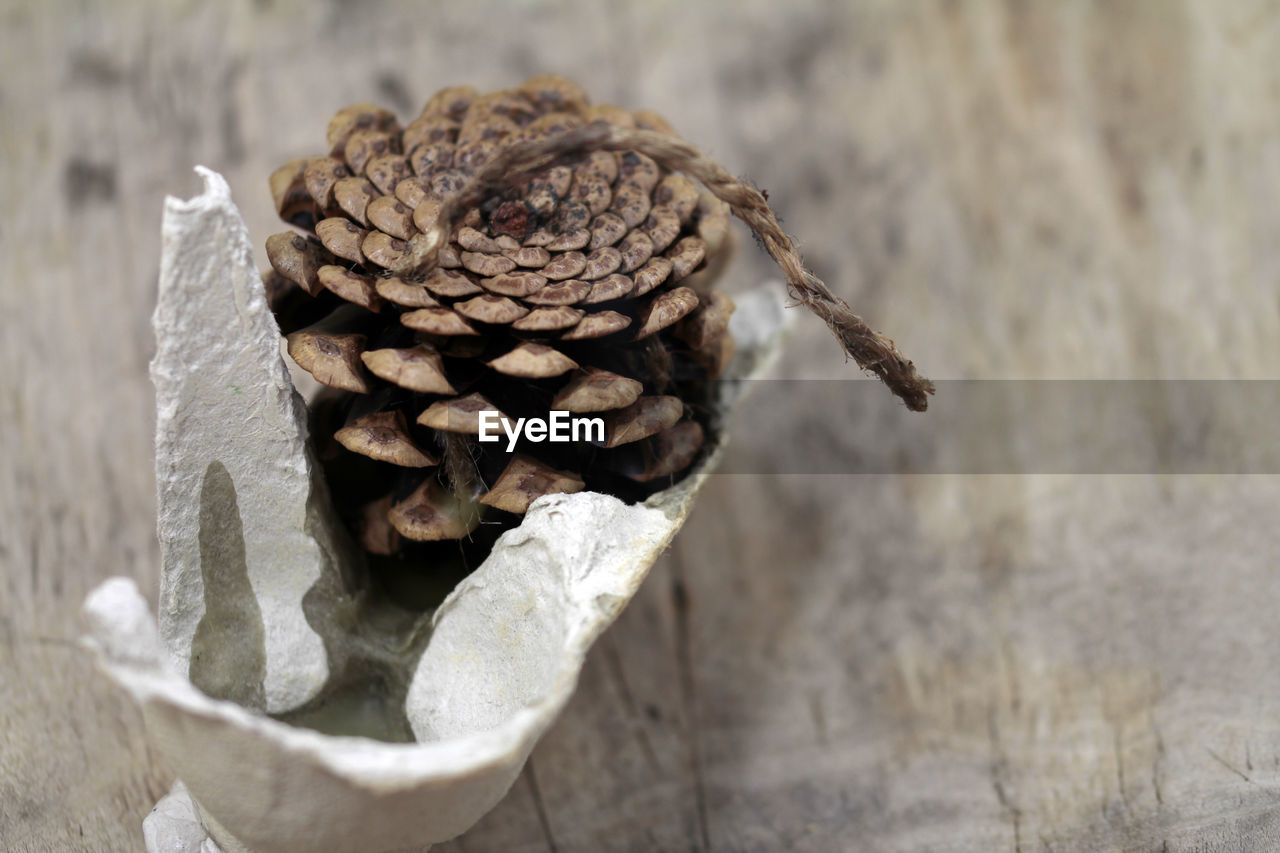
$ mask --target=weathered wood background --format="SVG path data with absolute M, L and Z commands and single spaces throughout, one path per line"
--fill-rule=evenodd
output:
M 331 112 L 350 101 L 379 99 L 409 117 L 435 88 L 460 81 L 495 88 L 547 69 L 583 79 L 597 100 L 656 108 L 735 171 L 765 187 L 814 268 L 935 378 L 1276 378 L 1280 354 L 1280 4 L 1255 2 L 890 2 L 693 2 L 225 3 L 9 2 L 0 11 L 0 720 L 0 848 L 16 851 L 141 849 L 140 821 L 172 779 L 146 745 L 138 716 L 77 650 L 79 602 L 102 578 L 123 573 L 156 590 L 150 338 L 162 196 L 193 194 L 197 162 L 226 173 L 256 235 L 275 230 L 264 178 L 276 163 L 316 150 Z M 577 696 L 499 808 L 445 851 L 733 850 L 1280 850 L 1280 484 L 1274 476 L 1025 476 L 730 476 L 713 481 L 669 556 L 589 659 Z M 739 452 L 786 470 L 817 452 L 858 454 L 880 437 L 821 417 L 766 410 L 736 427 Z M 781 376 L 850 377 L 819 322 L 802 317 Z M 747 240 L 734 274 L 748 284 L 773 274 Z

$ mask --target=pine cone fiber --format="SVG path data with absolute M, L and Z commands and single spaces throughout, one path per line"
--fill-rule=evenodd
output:
M 469 87 L 451 87 L 432 96 L 419 116 L 403 128 L 390 112 L 364 103 L 344 108 L 328 124 L 328 155 L 294 160 L 272 173 L 270 186 L 280 217 L 296 228 L 268 238 L 267 292 L 293 360 L 327 388 L 312 404 L 312 432 L 337 509 L 368 553 L 422 557 L 423 543 L 442 543 L 474 566 L 494 539 L 543 494 L 595 490 L 634 500 L 674 483 L 692 467 L 710 431 L 709 387 L 734 352 L 727 326 L 734 303 L 711 287 L 727 255 L 730 206 L 682 174 L 635 150 L 586 150 L 544 158 L 537 168 L 479 181 L 478 202 L 455 211 L 465 188 L 475 190 L 484 166 L 505 151 L 590 127 L 650 131 L 677 139 L 658 115 L 590 103 L 581 88 L 561 78 L 543 75 L 510 90 L 481 95 Z M 553 409 L 606 421 L 603 440 L 560 443 L 522 439 L 510 454 L 504 432 L 497 443 L 478 442 L 480 411 L 495 410 L 508 418 L 546 418 Z M 414 254 L 426 244 L 427 264 Z

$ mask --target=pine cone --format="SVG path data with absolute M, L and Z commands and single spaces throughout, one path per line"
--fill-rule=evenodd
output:
M 292 358 L 328 389 L 312 405 L 313 432 L 338 510 L 367 551 L 386 555 L 414 542 L 475 540 L 482 522 L 488 536 L 513 525 L 539 495 L 591 489 L 634 500 L 674 483 L 696 462 L 709 430 L 708 389 L 734 351 L 727 325 L 734 303 L 710 287 L 727 254 L 729 206 L 685 176 L 634 150 L 596 150 L 550 159 L 543 167 L 484 193 L 479 202 L 449 219 L 449 206 L 492 159 L 513 146 L 544 141 L 594 122 L 673 135 L 670 125 L 654 114 L 589 103 L 583 90 L 560 77 L 534 77 L 516 89 L 482 95 L 465 86 L 439 91 L 406 128 L 388 111 L 364 103 L 341 110 L 328 125 L 328 155 L 291 161 L 269 179 L 278 213 L 297 229 L 268 238 L 268 292 Z M 509 454 L 505 432 L 495 444 L 477 440 L 485 409 L 507 418 L 547 418 L 553 409 L 605 420 L 606 431 L 598 440 L 557 443 L 522 438 Z M 433 264 L 414 266 L 412 247 L 443 226 L 447 242 L 431 247 Z

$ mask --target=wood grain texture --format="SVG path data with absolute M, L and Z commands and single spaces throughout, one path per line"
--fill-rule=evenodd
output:
M 495 88 L 547 69 L 583 79 L 596 99 L 659 109 L 689 138 L 766 189 L 815 271 L 934 378 L 1274 378 L 1279 361 L 1280 7 L 1275 2 L 821 2 L 356 4 L 265 1 L 199 4 L 5 3 L 0 18 L 0 442 L 0 847 L 13 851 L 141 849 L 140 821 L 172 778 L 147 749 L 138 716 L 76 649 L 78 603 L 96 582 L 123 573 L 156 590 L 150 329 L 163 194 L 191 195 L 197 162 L 222 171 L 261 239 L 275 229 L 265 178 L 275 164 L 316 150 L 331 112 L 350 101 L 380 100 L 407 117 L 439 86 L 461 82 Z M 1280 483 L 1275 476 L 787 476 L 715 478 L 669 555 L 589 658 L 577 695 L 506 801 L 446 851 L 729 850 L 1280 850 L 1280 677 L 1276 673 Z M 878 441 L 874 430 L 770 407 L 737 425 L 736 452 L 781 472 L 801 469 L 814 453 L 855 454 Z M 780 376 L 849 377 L 820 322 L 802 317 Z M 729 274 L 747 284 L 772 275 L 763 258 L 746 250 Z

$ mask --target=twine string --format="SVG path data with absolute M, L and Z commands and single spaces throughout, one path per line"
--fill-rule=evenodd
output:
M 634 150 L 649 157 L 671 172 L 680 172 L 697 181 L 723 202 L 756 234 L 765 250 L 783 271 L 790 298 L 812 311 L 827 324 L 846 354 L 862 368 L 878 376 L 912 411 L 924 411 L 935 388 L 898 350 L 893 341 L 870 328 L 844 300 L 832 293 L 825 283 L 805 267 L 794 241 L 782 228 L 762 193 L 681 139 L 654 131 L 622 128 L 601 120 L 554 135 L 509 146 L 485 163 L 462 190 L 445 201 L 433 227 L 411 239 L 403 261 L 393 273 L 408 279 L 420 278 L 435 267 L 439 251 L 463 215 L 493 195 L 517 186 L 559 161 L 599 150 Z

